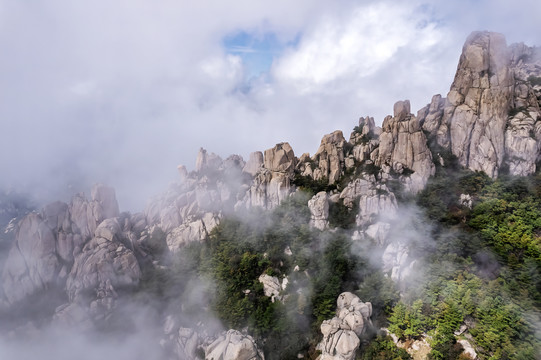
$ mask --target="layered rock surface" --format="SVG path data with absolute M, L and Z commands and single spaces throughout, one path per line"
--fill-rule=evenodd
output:
M 329 320 L 325 320 L 321 325 L 321 331 L 323 335 L 322 341 L 318 344 L 317 349 L 321 351 L 321 355 L 317 358 L 320 360 L 351 360 L 355 358 L 356 352 L 360 344 L 359 336 L 361 336 L 371 324 L 372 306 L 370 302 L 364 303 L 355 295 L 349 292 L 346 292 L 339 295 L 337 302 L 337 316 Z
M 310 225 L 320 230 L 325 230 L 329 225 L 329 203 L 328 196 L 327 192 L 323 191 L 313 196 L 308 202 L 308 207 L 310 211 L 311 215 Z
M 380 129 L 371 117 L 362 117 L 347 142 L 341 130 L 325 135 L 315 155 L 304 154 L 298 159 L 289 143 L 281 143 L 263 152 L 253 152 L 246 163 L 238 154 L 224 159 L 201 148 L 192 173 L 179 165 L 180 181 L 161 196 L 153 200 L 142 214 L 120 214 L 113 189 L 102 185 L 94 186 L 89 200 L 82 194 L 75 195 L 69 204 L 56 202 L 11 224 L 13 242 L 3 269 L 0 305 L 10 307 L 52 290 L 63 292 L 66 298 L 56 309 L 53 321 L 60 324 L 88 326 L 111 315 L 122 289 L 136 287 L 141 278 L 143 264 L 159 267 L 152 254 L 158 252 L 177 251 L 189 242 L 205 240 L 225 215 L 242 213 L 257 207 L 271 211 L 303 185 L 317 192 L 307 203 L 311 216 L 310 225 L 321 230 L 329 229 L 330 204 L 339 204 L 356 211 L 357 235 L 368 235 L 382 248 L 383 270 L 398 282 L 408 278 L 416 264 L 410 250 L 410 242 L 389 240 L 394 215 L 399 210 L 393 185 L 400 183 L 405 191 L 414 193 L 421 190 L 435 170 L 434 161 L 445 166 L 440 152 L 448 151 L 456 156 L 460 165 L 495 177 L 506 171 L 517 176 L 534 173 L 541 158 L 541 56 L 539 50 L 519 44 L 508 47 L 502 35 L 480 31 L 471 35 L 465 43 L 454 81 L 446 98 L 437 95 L 414 117 L 407 99 L 394 104 L 393 115 L 386 117 Z M 338 300 L 338 315 L 322 324 L 321 359 L 352 359 L 360 343 L 359 338 L 370 322 L 371 306 L 350 293 L 343 293 Z M 252 338 L 239 332 L 231 330 L 205 346 L 207 359 L 259 359 L 263 357 Z M 168 335 L 178 358 L 195 357 L 195 351 L 203 349 L 202 336 L 193 329 L 177 326 Z M 266 296 L 279 300 L 285 287 L 276 277 L 261 275 Z M 472 199 L 463 194 L 461 201 L 465 206 L 472 207 Z
M 236 330 L 230 330 L 220 336 L 211 344 L 206 348 L 205 355 L 205 360 L 264 360 L 264 355 L 258 348 L 254 340 L 251 336 L 243 334 Z
M 539 105 L 541 88 L 536 81 L 541 75 L 541 57 L 538 49 L 519 44 L 508 47 L 502 34 L 488 32 L 473 32 L 465 42 L 454 80 L 446 99 L 435 97 L 429 106 L 420 110 L 419 114 L 423 129 L 442 147 L 448 149 L 457 157 L 460 164 L 472 170 L 483 171 L 492 177 L 496 177 L 505 170 L 514 175 L 526 175 L 535 172 L 537 163 L 540 159 L 541 130 Z
M 80 254 L 85 244 L 89 241 L 101 222 L 107 218 L 119 215 L 118 206 L 113 189 L 102 185 L 97 185 L 92 188 L 90 202 L 81 194 L 74 196 L 70 205 L 60 202 L 56 202 L 47 206 L 40 212 L 33 212 L 24 217 L 18 225 L 15 239 L 2 273 L 2 280 L 5 297 L 9 303 L 13 304 L 35 293 L 57 287 L 63 287 L 77 255 Z
M 382 128 L 382 132 L 379 138 L 379 151 L 375 163 L 379 166 L 388 165 L 397 173 L 401 175 L 405 172 L 413 172 L 407 179 L 403 177 L 404 182 L 408 190 L 415 193 L 423 189 L 429 177 L 435 174 L 435 167 L 432 159 L 432 155 L 428 147 L 426 137 L 422 131 L 421 126 L 418 120 L 410 111 L 410 102 L 407 100 L 395 103 L 394 108 L 394 116 L 385 118 Z

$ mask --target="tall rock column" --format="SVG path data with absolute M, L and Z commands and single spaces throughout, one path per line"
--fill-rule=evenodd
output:
M 395 103 L 394 108 L 394 116 L 385 118 L 382 128 L 382 132 L 379 137 L 379 152 L 376 161 L 376 165 L 381 166 L 386 164 L 390 166 L 398 173 L 406 173 L 413 172 L 408 176 L 403 176 L 402 178 L 407 190 L 415 193 L 423 189 L 429 177 L 435 173 L 435 167 L 432 160 L 432 155 L 427 145 L 427 140 L 416 117 L 410 113 L 410 102 L 407 100 Z
M 312 158 L 317 167 L 315 168 L 313 178 L 316 180 L 320 180 L 324 178 L 328 179 L 330 185 L 338 181 L 343 172 L 344 168 L 345 149 L 347 143 L 343 136 L 342 131 L 338 130 L 326 135 L 322 139 L 319 149 Z
M 445 110 L 443 122 L 448 124 L 451 149 L 453 154 L 457 156 L 460 164 L 473 170 L 483 171 L 492 177 L 497 176 L 504 157 L 504 133 L 513 96 L 514 77 L 510 69 L 510 54 L 504 37 L 500 34 L 485 32 L 474 32 L 468 38 L 463 48 L 455 78 L 448 96 L 449 104 Z

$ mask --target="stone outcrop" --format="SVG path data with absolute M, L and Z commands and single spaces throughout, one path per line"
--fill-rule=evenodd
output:
M 315 163 L 316 167 L 313 171 L 312 177 L 316 180 L 328 179 L 329 184 L 333 184 L 338 181 L 344 170 L 344 162 L 347 142 L 344 138 L 342 131 L 338 130 L 330 134 L 324 136 L 321 141 L 319 148 L 311 160 Z
M 473 170 L 483 171 L 492 177 L 497 176 L 504 157 L 504 133 L 509 110 L 512 105 L 514 76 L 510 68 L 510 54 L 503 36 L 499 34 L 489 33 L 473 33 L 467 40 L 460 59 L 456 76 L 448 95 L 449 105 L 444 112 L 444 123 L 449 116 L 449 135 L 451 150 L 458 158 L 460 164 Z
M 214 154 L 208 154 L 206 150 L 201 149 L 198 155 L 196 163 L 196 171 L 189 173 L 184 170 L 181 174 L 181 181 L 177 184 L 171 185 L 168 191 L 150 202 L 145 211 L 145 220 L 149 226 L 158 226 L 164 231 L 169 249 L 174 252 L 187 243 L 204 240 L 218 223 L 225 212 L 232 212 L 235 205 L 242 193 L 243 177 L 242 172 L 246 165 L 241 156 L 233 155 L 224 160 Z
M 49 288 L 61 281 L 58 277 L 60 271 L 61 265 L 56 252 L 56 240 L 53 232 L 39 214 L 35 213 L 31 213 L 23 219 L 19 226 L 19 230 L 16 241 L 10 251 L 4 269 L 2 276 L 4 291 L 8 301 L 13 304 L 36 292 Z
M 358 206 L 358 213 L 356 217 L 356 221 L 357 225 L 362 227 L 367 226 L 377 221 L 382 214 L 389 217 L 396 213 L 398 207 L 395 195 L 383 184 L 377 181 L 376 176 L 365 174 L 360 177 L 350 182 L 340 194 L 340 198 L 346 206 L 352 208 L 357 201 Z
M 244 172 L 252 176 L 255 176 L 259 170 L 264 164 L 264 157 L 262 152 L 258 151 L 259 152 L 252 152 L 249 157 L 249 159 L 243 169 L 243 173 Z
M 385 243 L 391 227 L 391 223 L 381 221 L 377 221 L 366 228 L 365 234 L 374 240 L 378 245 L 383 246 Z
M 261 350 L 259 350 L 254 340 L 251 336 L 242 334 L 242 333 L 236 330 L 229 330 L 221 335 L 205 349 L 205 360 L 264 360 L 264 356 Z
M 194 360 L 198 359 L 196 352 L 202 345 L 203 340 L 198 332 L 191 328 L 180 326 L 176 318 L 170 315 L 166 317 L 163 330 L 165 338 L 160 341 L 161 346 L 169 353 L 174 354 L 176 359 L 189 360 Z
M 411 272 L 412 267 L 414 264 L 409 256 L 410 250 L 410 245 L 400 241 L 393 241 L 387 245 L 383 253 L 382 258 L 383 266 L 382 271 L 390 273 L 392 281 L 400 282 L 408 278 Z
M 308 207 L 310 211 L 311 215 L 310 225 L 320 230 L 324 230 L 328 228 L 329 224 L 329 205 L 328 194 L 324 191 L 322 191 L 312 197 L 308 202 Z
M 294 172 L 297 160 L 291 147 L 288 143 L 281 143 L 264 152 L 264 163 L 255 174 L 251 184 L 249 184 L 244 197 L 236 206 L 237 209 L 242 208 L 260 207 L 266 209 L 271 209 L 277 206 L 286 198 L 291 194 L 294 189 L 292 182 L 294 176 Z M 259 155 L 253 155 L 256 157 L 255 164 L 259 163 L 260 158 Z
M 267 274 L 262 274 L 258 279 L 263 285 L 264 289 L 264 293 L 266 297 L 271 297 L 273 303 L 276 299 L 281 300 L 282 298 L 280 294 L 282 289 L 282 287 L 278 278 L 274 276 L 271 276 Z
M 271 209 L 277 206 L 296 189 L 292 183 L 297 160 L 289 143 L 281 143 L 263 153 L 254 151 L 246 163 L 239 155 L 233 155 L 224 160 L 201 148 L 197 158 L 195 171 L 188 173 L 184 166 L 178 166 L 182 181 L 171 186 L 167 192 L 153 200 L 147 207 L 145 213 L 148 226 L 159 226 L 165 233 L 169 250 L 176 251 L 189 242 L 200 241 L 206 238 L 224 215 L 237 211 L 243 211 L 255 207 Z
M 98 183 L 91 189 L 91 201 L 87 200 L 83 194 L 76 194 L 69 205 L 61 202 L 55 202 L 48 205 L 40 212 L 33 212 L 24 217 L 18 225 L 15 238 L 2 273 L 2 281 L 4 292 L 8 302 L 13 304 L 35 293 L 57 287 L 62 288 L 71 269 L 75 257 L 98 228 L 98 224 L 109 217 L 120 216 L 113 188 Z
M 317 345 L 317 349 L 321 351 L 321 355 L 317 358 L 320 360 L 353 360 L 360 343 L 359 336 L 361 336 L 371 324 L 372 306 L 370 302 L 364 303 L 355 295 L 346 291 L 338 296 L 337 303 L 337 316 L 330 320 L 325 320 L 321 325 L 321 331 L 323 335 L 323 340 Z
M 436 96 L 432 99 L 431 104 L 419 111 L 419 118 L 423 128 L 437 144 L 451 151 L 458 158 L 459 164 L 472 170 L 483 171 L 492 177 L 497 177 L 503 170 L 515 175 L 526 175 L 535 172 L 537 163 L 540 159 L 541 141 L 540 104 L 541 87 L 531 82 L 541 76 L 541 57 L 538 50 L 521 44 L 516 44 L 508 47 L 502 34 L 488 32 L 473 32 L 465 42 L 454 80 L 446 99 Z
M 78 194 L 74 196 L 71 202 L 69 211 L 73 232 L 79 234 L 85 239 L 93 236 L 95 230 L 100 223 L 105 219 L 118 216 L 119 210 L 113 188 L 100 184 L 94 186 L 91 192 L 91 201 L 86 200 L 84 194 Z
M 507 165 L 511 174 L 521 176 L 535 173 L 537 164 L 541 159 L 541 49 L 528 47 L 523 44 L 514 44 L 510 46 L 511 58 L 511 66 L 514 72 L 515 81 L 514 92 L 514 103 L 509 115 L 505 136 L 505 149 Z
M 410 173 L 408 177 L 401 177 L 408 191 L 415 193 L 423 189 L 429 177 L 435 174 L 435 167 L 432 160 L 432 155 L 428 147 L 426 137 L 422 130 L 421 125 L 417 118 L 410 111 L 410 102 L 407 100 L 394 103 L 394 117 L 387 116 L 384 121 L 382 127 L 382 132 L 379 138 L 379 151 L 374 163 L 378 166 L 388 165 L 399 175 Z
M 351 134 L 349 142 L 353 147 L 350 155 L 346 158 L 345 163 L 346 167 L 349 168 L 353 167 L 357 163 L 362 163 L 368 160 L 374 161 L 376 154 L 375 150 L 379 147 L 379 136 L 382 130 L 380 127 L 376 127 L 375 122 L 373 117 L 367 117 L 366 118 L 362 117 L 359 120 L 359 124 Z M 352 163 L 351 160 L 355 160 Z
M 87 294 L 97 290 L 97 297 L 105 297 L 114 295 L 115 288 L 137 285 L 141 275 L 139 265 L 133 252 L 121 242 L 122 234 L 121 226 L 116 218 L 112 218 L 103 221 L 95 231 L 95 237 L 89 241 L 75 258 L 74 264 L 67 280 L 66 287 L 70 300 L 74 300 L 80 295 Z

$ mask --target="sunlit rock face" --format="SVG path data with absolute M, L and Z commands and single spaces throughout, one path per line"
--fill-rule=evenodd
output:
M 419 111 L 422 127 L 437 144 L 452 151 L 461 165 L 475 171 L 483 171 L 492 177 L 497 177 L 503 170 L 515 175 L 527 175 L 536 171 L 536 163 L 540 157 L 541 141 L 540 104 L 541 86 L 534 84 L 530 80 L 538 78 L 541 74 L 541 57 L 538 49 L 530 48 L 521 43 L 508 47 L 503 35 L 489 32 L 473 32 L 465 42 L 454 80 L 446 99 L 437 96 L 433 98 L 431 104 Z
M 435 174 L 435 167 L 432 160 L 432 155 L 427 145 L 427 139 L 421 128 L 419 121 L 414 115 L 410 113 L 410 102 L 407 100 L 395 103 L 394 108 L 394 116 L 385 118 L 382 127 L 382 132 L 379 138 L 379 151 L 376 161 L 376 165 L 381 166 L 386 164 L 390 166 L 396 173 L 401 174 L 405 171 L 413 172 L 405 183 L 407 190 L 415 193 L 423 189 L 429 177 Z
M 275 208 L 295 190 L 292 181 L 297 160 L 289 143 L 281 143 L 263 152 L 253 152 L 246 163 L 239 155 L 233 155 L 224 160 L 214 154 L 201 148 L 197 158 L 195 171 L 188 173 L 183 165 L 178 167 L 182 179 L 178 184 L 172 185 L 168 191 L 150 202 L 145 212 L 148 226 L 159 226 L 166 234 L 168 247 L 172 251 L 176 251 L 188 243 L 206 239 L 223 216 L 238 211 L 246 211 L 256 207 L 268 210 Z
M 459 63 L 457 73 L 448 96 L 449 108 L 444 111 L 445 116 L 449 116 L 449 138 L 452 152 L 457 156 L 460 164 L 473 170 L 485 171 L 491 177 L 497 176 L 504 156 L 504 133 L 510 107 L 513 99 L 513 93 L 514 75 L 510 68 L 510 54 L 503 36 L 499 34 L 489 33 L 474 33 L 466 40 Z
M 288 143 L 279 143 L 272 148 L 265 150 L 263 164 L 261 164 L 261 155 L 256 152 L 248 170 L 254 174 L 250 184 L 249 184 L 242 200 L 237 203 L 236 208 L 249 209 L 253 207 L 257 207 L 270 210 L 277 206 L 293 192 L 294 188 L 292 183 L 295 167 L 297 160 L 291 147 Z
M 343 135 L 342 131 L 337 130 L 330 134 L 325 135 L 322 139 L 318 150 L 312 158 L 312 160 L 316 165 L 313 175 L 314 180 L 328 179 L 329 184 L 335 184 L 340 178 L 344 170 L 344 162 L 347 143 Z
M 340 294 L 337 300 L 337 315 L 330 320 L 325 320 L 321 325 L 321 331 L 323 335 L 322 341 L 317 345 L 317 349 L 321 351 L 321 355 L 317 358 L 320 360 L 350 360 L 354 359 L 360 344 L 359 336 L 361 336 L 371 324 L 372 306 L 370 302 L 364 303 L 355 295 L 349 292 L 345 292 Z
M 329 216 L 329 205 L 328 194 L 324 191 L 322 191 L 312 197 L 308 202 L 308 207 L 310 211 L 311 215 L 310 225 L 320 230 L 325 230 L 330 225 L 328 220 Z

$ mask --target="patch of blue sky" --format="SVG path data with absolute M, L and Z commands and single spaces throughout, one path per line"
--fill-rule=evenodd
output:
M 259 33 L 251 33 L 244 31 L 240 31 L 227 36 L 223 40 L 223 45 L 227 53 L 241 57 L 246 70 L 246 80 L 262 76 L 269 72 L 273 62 L 276 57 L 280 56 L 287 47 L 294 46 L 298 43 L 299 35 L 291 41 L 284 42 L 279 39 L 275 33 L 267 32 L 263 34 Z

